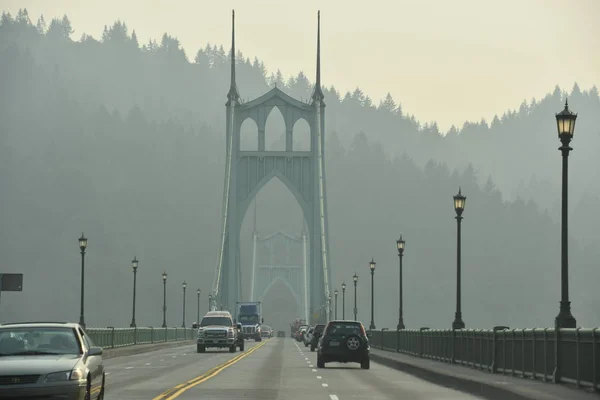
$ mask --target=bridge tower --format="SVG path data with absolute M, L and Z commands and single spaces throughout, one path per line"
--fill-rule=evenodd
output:
M 242 222 L 250 205 L 262 187 L 272 179 L 277 178 L 290 190 L 301 208 L 308 232 L 310 290 L 308 304 L 311 316 L 318 309 L 327 310 L 318 320 L 328 320 L 330 307 L 324 307 L 330 293 L 330 277 L 327 204 L 325 180 L 324 142 L 325 112 L 324 97 L 321 86 L 320 55 L 320 11 L 318 15 L 316 70 L 316 82 L 310 103 L 304 103 L 291 97 L 276 87 L 256 99 L 241 103 L 236 81 L 235 62 L 235 15 L 233 11 L 232 16 L 231 79 L 226 105 L 226 160 L 221 232 L 217 264 L 213 284 L 213 309 L 220 305 L 233 312 L 236 302 L 242 301 L 242 275 L 240 265 L 240 234 Z M 269 114 L 274 108 L 278 108 L 283 117 L 285 125 L 285 151 L 265 151 L 265 127 Z M 251 118 L 258 128 L 258 149 L 254 151 L 241 151 L 240 146 L 240 129 L 244 121 Z M 304 119 L 310 127 L 310 149 L 306 151 L 293 151 L 293 126 L 299 119 Z

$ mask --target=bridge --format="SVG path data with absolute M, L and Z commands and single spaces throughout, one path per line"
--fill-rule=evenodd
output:
M 138 261 L 134 259 L 133 317 L 131 327 L 86 327 L 93 342 L 104 348 L 108 389 L 106 399 L 146 399 L 165 400 L 219 397 L 257 399 L 274 398 L 328 398 L 332 400 L 378 397 L 382 398 L 511 399 L 596 399 L 600 386 L 600 329 L 577 329 L 569 308 L 568 291 L 563 286 L 560 312 L 554 327 L 520 329 L 501 326 L 484 329 L 465 329 L 460 306 L 460 224 L 465 198 L 460 192 L 455 198 L 458 231 L 457 260 L 457 309 L 451 329 L 405 329 L 402 313 L 402 257 L 405 242 L 399 240 L 399 321 L 397 327 L 376 329 L 374 318 L 375 304 L 371 299 L 370 336 L 372 371 L 354 370 L 343 365 L 316 370 L 316 355 L 290 338 L 273 338 L 260 343 L 249 343 L 243 353 L 218 352 L 199 356 L 195 352 L 196 329 L 186 328 L 185 299 L 182 328 L 166 325 L 166 299 L 163 308 L 162 327 L 145 327 L 135 323 L 135 273 Z M 245 103 L 241 102 L 236 83 L 235 64 L 235 32 L 232 28 L 231 82 L 226 105 L 226 164 L 221 233 L 210 307 L 230 309 L 240 300 L 262 300 L 274 284 L 281 282 L 290 290 L 300 314 L 315 324 L 331 320 L 331 291 L 324 153 L 324 98 L 320 84 L 320 23 L 317 32 L 317 54 L 316 83 L 311 104 L 297 101 L 276 88 L 256 99 Z M 249 293 L 243 294 L 243 277 L 240 259 L 240 238 L 241 222 L 259 191 L 270 179 L 279 179 L 295 197 L 303 213 L 303 230 L 295 233 L 278 231 L 262 236 L 254 225 L 252 235 L 252 256 Z M 274 108 L 281 110 L 285 121 L 286 151 L 265 151 L 265 120 Z M 258 126 L 258 151 L 240 150 L 240 125 L 250 117 Z M 310 151 L 294 151 L 292 127 L 300 118 L 306 120 L 311 130 Z M 87 239 L 82 235 L 80 242 L 82 260 L 81 323 L 84 328 L 84 292 L 83 261 Z M 22 291 L 21 284 L 11 286 L 6 276 L 0 290 Z M 371 285 L 374 279 L 374 262 L 371 268 Z M 234 373 L 218 375 L 227 368 Z M 563 256 L 563 276 L 567 259 Z
M 330 274 L 325 162 L 324 157 L 325 104 L 321 84 L 320 53 L 320 21 L 317 28 L 316 81 L 310 104 L 304 103 L 291 97 L 276 87 L 254 100 L 242 103 L 236 82 L 235 57 L 235 19 L 232 15 L 231 70 L 230 86 L 226 104 L 226 159 L 221 230 L 216 269 L 212 286 L 211 309 L 222 308 L 233 312 L 237 302 L 250 300 L 242 292 L 244 278 L 240 260 L 240 232 L 243 219 L 259 191 L 272 179 L 279 179 L 290 191 L 301 208 L 307 230 L 305 242 L 307 246 L 306 276 L 310 277 L 310 282 L 304 282 L 307 289 L 301 296 L 307 296 L 305 307 L 312 323 L 328 321 L 330 307 L 326 306 L 323 313 L 312 314 L 330 300 Z M 285 151 L 267 151 L 265 144 L 265 127 L 269 114 L 276 108 L 283 114 L 285 128 Z M 246 119 L 253 120 L 258 128 L 256 150 L 241 150 L 240 129 Z M 294 150 L 293 126 L 300 120 L 305 120 L 310 129 L 310 147 L 308 151 Z M 287 279 L 280 274 L 276 277 L 290 285 Z M 259 268 L 257 274 L 265 272 Z

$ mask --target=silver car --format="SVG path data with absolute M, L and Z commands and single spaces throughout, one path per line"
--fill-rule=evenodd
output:
M 69 323 L 30 323 L 13 323 L 0 325 L 0 399 L 22 399 L 59 398 L 65 400 L 87 400 L 104 398 L 105 374 L 102 357 L 103 348 L 94 346 L 92 341 L 79 324 Z

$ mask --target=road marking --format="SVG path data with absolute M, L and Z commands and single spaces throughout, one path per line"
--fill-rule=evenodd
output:
M 314 368 L 314 365 L 310 364 L 312 365 L 309 365 L 310 368 Z
M 129 366 L 131 367 L 126 367 L 127 370 L 134 369 L 134 367 L 133 367 Z
M 323 388 L 324 387 L 328 387 L 328 384 L 326 383 L 322 383 Z
M 322 379 L 322 376 L 316 376 L 317 379 Z
M 333 394 L 331 394 L 329 395 L 330 399 L 331 400 L 339 400 L 338 396 Z
M 314 369 L 313 367 L 312 372 L 317 372 L 317 369 Z
M 151 365 L 151 363 L 145 363 L 146 367 L 147 366 Z
M 184 383 L 176 386 L 166 391 L 153 399 L 154 400 L 174 400 L 188 390 L 204 382 L 217 375 L 222 371 L 246 357 L 267 343 L 267 341 L 263 341 L 263 342 L 250 348 L 245 352 L 218 366 L 214 367 L 202 375 Z

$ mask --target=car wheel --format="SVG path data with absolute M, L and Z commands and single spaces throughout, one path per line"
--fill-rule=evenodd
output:
M 99 394 L 97 398 L 97 400 L 104 400 L 105 388 L 105 374 L 103 374 L 102 383 L 102 385 Z
M 242 342 L 239 347 L 239 350 L 243 352 L 244 350 L 244 342 Z
M 312 353 L 313 352 L 315 351 L 315 346 L 313 345 L 312 344 L 310 349 Z
M 325 368 L 325 364 L 319 355 L 318 357 L 317 355 L 317 367 L 320 368 Z
M 204 353 L 205 351 L 205 346 L 199 345 L 197 345 L 197 353 Z
M 255 339 L 255 341 L 260 342 L 262 341 L 262 337 L 259 337 Z
M 367 356 L 362 360 L 361 365 L 361 369 L 370 369 L 370 360 L 369 356 Z
M 346 347 L 352 352 L 357 351 L 362 347 L 362 343 L 361 338 L 357 335 L 350 335 L 346 340 Z
M 231 353 L 235 353 L 236 349 L 236 345 L 235 344 L 231 346 L 230 345 L 229 352 Z

